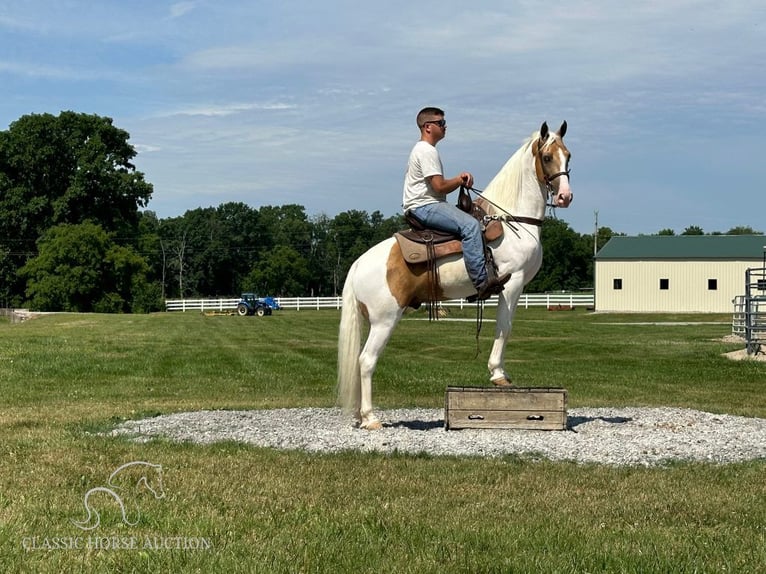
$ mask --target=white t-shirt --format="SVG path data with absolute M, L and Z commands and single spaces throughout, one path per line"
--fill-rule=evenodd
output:
M 443 175 L 443 166 L 436 147 L 422 140 L 417 142 L 413 148 L 409 157 L 407 171 L 405 176 L 403 192 L 403 208 L 405 212 L 413 208 L 437 202 L 446 202 L 446 197 L 442 194 L 435 193 L 426 178 L 436 175 Z

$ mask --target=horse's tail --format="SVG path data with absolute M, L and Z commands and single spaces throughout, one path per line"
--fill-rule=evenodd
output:
M 337 383 L 338 403 L 347 411 L 358 413 L 361 399 L 361 383 L 359 358 L 361 347 L 362 323 L 362 316 L 353 286 L 353 276 L 356 269 L 356 263 L 350 269 L 343 288 L 341 317 L 339 330 L 338 349 L 338 364 Z

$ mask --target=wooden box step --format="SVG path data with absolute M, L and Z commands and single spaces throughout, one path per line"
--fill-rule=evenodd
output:
M 451 386 L 446 389 L 445 408 L 445 430 L 470 428 L 477 429 L 565 430 L 567 426 L 567 391 L 562 388 L 477 387 L 465 387 Z

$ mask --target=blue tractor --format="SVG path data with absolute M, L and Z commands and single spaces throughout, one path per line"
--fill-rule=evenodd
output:
M 263 299 L 261 300 L 274 310 L 278 310 L 282 309 L 281 305 L 279 303 L 274 297 L 269 296 L 261 298 Z
M 260 317 L 272 314 L 272 309 L 269 305 L 259 298 L 253 293 L 242 293 L 240 300 L 237 304 L 236 309 L 238 315 L 243 316 L 249 316 L 256 315 Z

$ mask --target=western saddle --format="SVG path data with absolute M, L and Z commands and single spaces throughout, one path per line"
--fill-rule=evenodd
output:
M 462 253 L 461 238 L 451 233 L 426 228 L 409 214 L 405 214 L 405 220 L 410 225 L 410 229 L 400 231 L 394 234 L 406 263 L 410 265 L 426 265 L 427 271 L 431 277 L 428 302 L 430 311 L 438 299 L 439 287 L 438 269 L 435 263 L 437 259 L 450 255 Z M 479 221 L 484 241 L 484 250 L 488 273 L 498 273 L 488 244 L 504 235 L 501 220 L 491 217 L 492 206 L 482 198 L 472 201 L 467 191 L 461 187 L 457 207 L 470 214 Z M 478 299 L 475 295 L 467 299 L 471 301 Z M 428 314 L 433 317 L 433 311 Z

